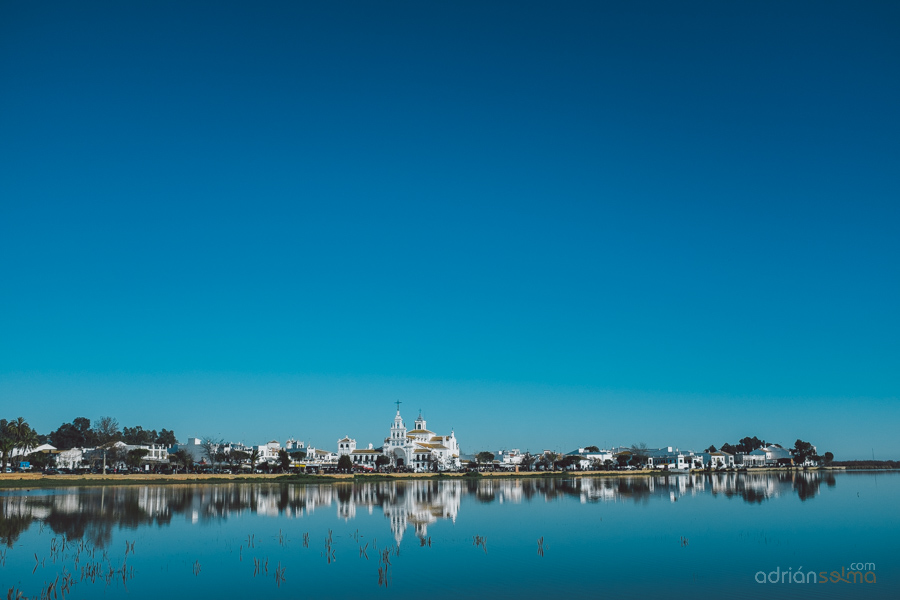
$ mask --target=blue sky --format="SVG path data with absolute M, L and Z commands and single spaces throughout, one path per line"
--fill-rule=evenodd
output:
M 114 415 L 124 425 L 174 429 L 179 437 L 215 435 L 251 443 L 292 436 L 329 449 L 345 434 L 380 445 L 399 399 L 410 422 L 420 407 L 439 433 L 454 427 L 465 452 L 504 447 L 569 449 L 585 444 L 716 445 L 748 435 L 790 445 L 799 437 L 846 458 L 900 458 L 900 315 L 900 115 L 900 10 L 895 3 L 482 3 L 345 2 L 339 3 L 8 3 L 0 7 L 0 394 L 3 418 L 23 416 L 42 433 L 78 416 Z

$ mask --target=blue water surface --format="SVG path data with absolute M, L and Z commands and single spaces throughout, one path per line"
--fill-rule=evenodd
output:
M 174 592 L 182 596 L 205 594 L 223 598 L 252 597 L 263 593 L 272 598 L 419 595 L 453 598 L 474 595 L 497 598 L 600 597 L 695 598 L 699 596 L 794 598 L 899 598 L 900 529 L 895 505 L 900 487 L 898 472 L 796 472 L 674 475 L 666 477 L 590 477 L 522 479 L 459 479 L 312 485 L 265 483 L 159 485 L 2 491 L 0 495 L 0 589 L 38 598 L 51 587 L 62 597 L 157 599 Z

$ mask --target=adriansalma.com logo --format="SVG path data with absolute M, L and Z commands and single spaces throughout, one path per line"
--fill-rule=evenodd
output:
M 875 563 L 852 563 L 847 567 L 841 567 L 840 571 L 835 570 L 829 571 L 804 571 L 802 566 L 795 570 L 791 568 L 783 570 L 778 567 L 773 571 L 769 572 L 759 571 L 755 574 L 755 582 L 763 584 L 767 583 L 776 584 L 780 583 L 809 584 L 846 583 L 850 584 L 865 583 L 876 583 Z

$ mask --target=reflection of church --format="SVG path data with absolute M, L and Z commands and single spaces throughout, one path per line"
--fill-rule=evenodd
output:
M 416 420 L 414 429 L 408 431 L 402 418 L 398 407 L 390 432 L 390 436 L 384 440 L 383 454 L 390 459 L 393 466 L 410 468 L 416 471 L 445 470 L 460 468 L 459 447 L 454 431 L 446 436 L 439 436 L 427 429 L 425 420 L 420 413 Z
M 427 527 L 440 519 L 448 519 L 455 523 L 459 510 L 462 491 L 461 481 L 445 482 L 439 486 L 420 481 L 410 481 L 401 486 L 392 485 L 383 506 L 384 514 L 389 520 L 395 541 L 399 545 L 407 528 L 412 525 L 418 538 L 426 538 L 428 533 Z

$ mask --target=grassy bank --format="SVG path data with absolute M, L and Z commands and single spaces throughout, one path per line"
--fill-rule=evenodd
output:
M 666 472 L 657 470 L 635 470 L 631 471 L 527 472 L 488 472 L 467 475 L 463 473 L 416 473 L 307 475 L 303 474 L 286 474 L 211 475 L 193 474 L 159 475 L 155 474 L 111 475 L 61 475 L 45 476 L 39 473 L 26 473 L 0 474 L 0 489 L 19 489 L 137 485 L 210 484 L 235 483 L 318 484 L 341 482 L 378 482 L 402 480 L 445 480 L 456 478 L 509 479 L 542 478 L 567 478 L 598 477 L 615 478 L 643 476 L 664 476 Z M 796 469 L 781 467 L 766 469 L 754 469 L 749 473 L 788 472 Z M 845 466 L 810 468 L 809 470 L 847 470 Z M 695 470 L 694 474 L 707 473 L 702 470 Z

